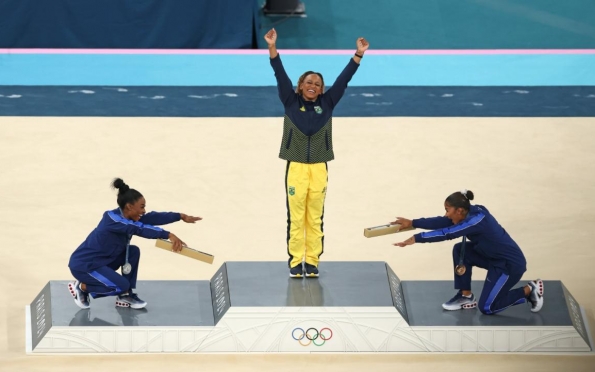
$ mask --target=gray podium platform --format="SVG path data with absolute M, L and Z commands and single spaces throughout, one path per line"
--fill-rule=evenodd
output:
M 239 353 L 246 352 L 507 352 L 588 353 L 592 351 L 586 319 L 576 301 L 560 281 L 545 281 L 545 305 L 539 313 L 530 313 L 528 305 L 518 305 L 493 316 L 483 315 L 477 310 L 443 311 L 440 304 L 455 294 L 452 281 L 402 281 L 385 262 L 321 262 L 319 278 L 288 278 L 287 262 L 225 262 L 210 281 L 139 281 L 136 291 L 149 304 L 144 310 L 114 307 L 114 298 L 91 299 L 91 309 L 83 310 L 75 305 L 67 288 L 68 281 L 50 281 L 26 310 L 27 324 L 27 352 L 32 353 L 164 353 L 197 352 Z M 473 292 L 480 293 L 483 282 L 473 282 Z

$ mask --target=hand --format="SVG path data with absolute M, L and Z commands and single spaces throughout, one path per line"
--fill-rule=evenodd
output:
M 180 212 L 181 220 L 187 223 L 194 223 L 197 221 L 203 220 L 202 219 L 201 217 L 197 217 L 191 216 L 181 213 Z
M 273 28 L 267 32 L 264 37 L 264 38 L 267 43 L 269 47 L 274 46 L 275 46 L 277 38 L 277 34 L 275 29 Z
M 410 238 L 402 242 L 393 244 L 394 246 L 405 247 L 405 246 L 415 244 L 415 238 L 416 237 L 412 236 Z
M 391 225 L 395 225 L 397 224 L 401 225 L 401 229 L 412 227 L 412 221 L 408 219 L 406 219 L 402 217 L 395 217 L 397 218 L 396 221 L 390 222 Z
M 363 55 L 366 50 L 368 49 L 369 45 L 368 41 L 365 38 L 361 37 L 356 40 L 357 54 Z
M 172 251 L 176 252 L 180 252 L 185 245 L 186 247 L 186 244 L 182 241 L 175 235 L 172 233 L 170 233 L 169 236 L 169 240 L 173 243 L 172 250 Z

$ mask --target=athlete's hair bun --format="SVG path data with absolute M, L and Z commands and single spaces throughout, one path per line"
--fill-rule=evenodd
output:
M 119 190 L 119 193 L 122 194 L 126 193 L 130 188 L 129 187 L 121 178 L 115 178 L 112 183 L 112 187 Z

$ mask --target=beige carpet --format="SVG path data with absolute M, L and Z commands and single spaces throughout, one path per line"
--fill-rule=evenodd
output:
M 96 225 L 104 211 L 115 207 L 115 194 L 108 185 L 117 175 L 146 196 L 148 210 L 177 211 L 204 217 L 196 226 L 177 222 L 169 228 L 191 246 L 215 254 L 215 264 L 209 265 L 153 248 L 153 242 L 136 237 L 132 241 L 142 248 L 139 280 L 208 280 L 224 260 L 286 260 L 285 230 L 284 162 L 277 157 L 282 125 L 280 118 L 0 118 L 0 223 L 3 239 L 0 279 L 0 371 L 70 371 L 145 370 L 291 371 L 309 368 L 322 371 L 395 370 L 405 367 L 409 370 L 457 371 L 471 369 L 485 371 L 595 371 L 595 357 L 513 355 L 241 355 L 25 356 L 24 309 L 48 281 L 70 279 L 67 263 L 70 254 Z M 395 216 L 414 217 L 441 215 L 445 196 L 463 187 L 475 191 L 477 204 L 485 204 L 522 247 L 529 262 L 525 279 L 538 277 L 563 281 L 588 313 L 590 325 L 594 327 L 595 237 L 595 118 L 336 118 L 334 132 L 336 160 L 329 164 L 329 183 L 325 214 L 325 251 L 321 262 L 335 260 L 386 260 L 403 280 L 451 280 L 451 242 L 395 248 L 390 244 L 409 237 L 409 233 L 364 239 L 362 228 L 390 222 Z M 483 279 L 485 273 L 474 269 L 476 279 Z M 440 302 L 453 294 L 445 293 Z

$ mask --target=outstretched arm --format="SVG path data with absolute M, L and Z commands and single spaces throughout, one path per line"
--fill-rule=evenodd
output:
M 401 229 L 403 229 L 411 227 L 429 230 L 433 230 L 448 227 L 453 225 L 452 221 L 448 218 L 443 216 L 437 216 L 439 217 L 425 218 L 411 219 L 407 219 L 402 217 L 398 217 L 395 221 L 389 223 L 392 225 L 401 225 Z
M 164 225 L 179 221 L 181 220 L 187 223 L 194 223 L 203 219 L 200 217 L 196 217 L 184 214 L 185 213 L 163 212 L 149 212 L 140 218 L 139 222 L 146 224 L 157 226 Z
M 156 226 L 164 225 L 179 221 L 181 218 L 181 214 L 172 212 L 153 212 L 155 211 L 144 214 L 139 220 L 140 223 Z
M 108 231 L 119 233 L 125 233 L 128 235 L 135 235 L 149 239 L 169 239 L 173 244 L 172 249 L 177 252 L 181 250 L 185 243 L 174 234 L 168 231 L 155 226 L 140 222 L 141 221 L 136 222 L 126 219 L 119 214 L 112 211 L 107 212 L 109 218 L 108 220 L 107 227 Z M 180 218 L 180 214 L 177 214 L 178 221 Z M 169 214 L 174 216 L 174 213 Z M 191 216 L 186 216 L 187 218 Z
M 128 235 L 135 235 L 149 239 L 168 239 L 170 234 L 169 232 L 159 227 L 141 222 L 136 222 L 125 218 L 121 215 L 113 211 L 106 212 L 108 217 L 106 227 L 108 231 L 119 233 L 124 233 Z
M 277 33 L 274 28 L 267 32 L 264 38 L 268 46 L 271 66 L 272 66 L 276 77 L 279 96 L 281 101 L 285 106 L 289 103 L 291 98 L 295 96 L 295 92 L 293 90 L 293 85 L 284 68 L 276 48 Z
M 423 218 L 413 219 L 412 224 L 414 227 L 428 230 L 432 230 L 449 227 L 453 225 L 452 221 L 448 218 L 444 216 L 436 216 L 438 217 Z
M 484 213 L 479 213 L 470 218 L 449 227 L 417 234 L 402 242 L 393 244 L 402 247 L 416 243 L 425 243 L 436 242 L 458 238 L 470 234 L 478 233 L 482 230 L 482 226 L 481 222 L 484 221 L 485 217 Z
M 325 97 L 331 107 L 335 107 L 343 96 L 349 82 L 357 70 L 364 54 L 369 47 L 368 41 L 361 37 L 356 40 L 357 49 L 354 56 L 350 60 L 348 64 L 337 78 L 330 89 L 326 92 Z

